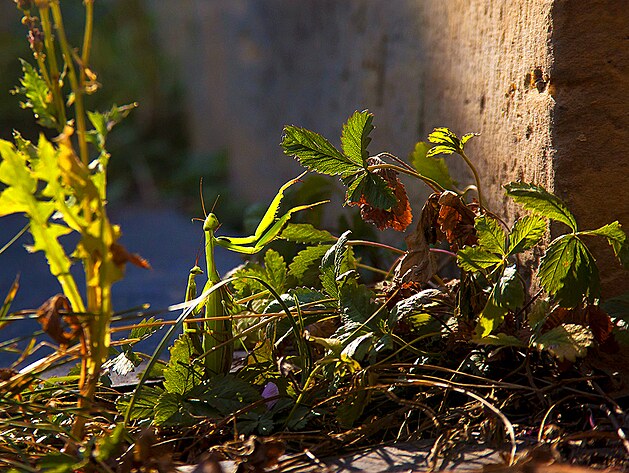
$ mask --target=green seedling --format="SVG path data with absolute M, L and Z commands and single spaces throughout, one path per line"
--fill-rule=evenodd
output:
M 246 237 L 215 236 L 215 232 L 220 226 L 219 221 L 214 213 L 208 214 L 204 221 L 206 267 L 207 281 L 203 289 L 203 294 L 221 280 L 215 264 L 214 250 L 217 245 L 232 251 L 245 254 L 255 254 L 276 239 L 293 214 L 299 211 L 309 209 L 327 202 L 323 201 L 291 208 L 281 217 L 276 217 L 285 192 L 289 187 L 298 182 L 305 172 L 296 178 L 289 181 L 282 186 L 270 204 L 253 235 Z M 225 286 L 219 290 L 211 293 L 192 311 L 192 317 L 205 311 L 202 333 L 189 322 L 184 325 L 186 333 L 191 337 L 194 346 L 202 351 L 206 375 L 210 376 L 229 373 L 233 355 L 232 324 L 228 317 L 231 309 L 234 305 L 230 294 Z M 192 301 L 196 296 L 196 276 L 203 272 L 196 264 L 190 271 L 186 293 L 186 301 Z

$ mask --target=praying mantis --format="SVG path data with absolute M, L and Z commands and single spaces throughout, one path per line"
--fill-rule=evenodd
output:
M 184 331 L 191 339 L 193 345 L 203 359 L 205 375 L 210 376 L 228 373 L 231 367 L 234 345 L 232 341 L 232 324 L 228 317 L 233 310 L 234 304 L 229 292 L 225 286 L 209 294 L 192 312 L 192 317 L 205 311 L 202 327 L 194 322 L 184 322 Z M 259 252 L 267 245 L 276 239 L 293 214 L 329 202 L 323 201 L 294 207 L 278 218 L 278 211 L 286 190 L 301 179 L 305 173 L 285 183 L 279 190 L 266 211 L 253 235 L 246 237 L 215 236 L 215 232 L 220 226 L 219 221 L 214 213 L 209 213 L 205 218 L 203 226 L 205 237 L 205 253 L 207 281 L 204 286 L 203 293 L 221 281 L 215 262 L 214 249 L 219 246 L 235 252 L 252 255 Z M 196 264 L 189 272 L 186 294 L 186 302 L 193 300 L 197 294 L 196 277 L 204 271 Z

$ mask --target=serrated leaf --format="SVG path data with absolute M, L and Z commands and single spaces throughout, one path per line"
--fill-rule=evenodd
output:
M 495 254 L 485 250 L 478 246 L 466 246 L 457 252 L 457 263 L 463 270 L 474 272 L 494 266 L 502 262 L 503 260 L 501 256 Z
M 198 420 L 192 417 L 186 408 L 184 400 L 181 394 L 172 392 L 163 392 L 156 403 L 154 410 L 154 421 L 157 426 L 180 426 L 182 427 L 194 425 Z
M 244 297 L 266 290 L 266 288 L 258 281 L 252 278 L 253 277 L 259 278 L 263 280 L 267 280 L 267 274 L 265 269 L 260 264 L 248 262 L 244 267 L 240 267 L 235 271 L 233 272 L 231 276 L 237 278 L 231 283 L 236 293 Z
M 270 248 L 265 254 L 264 260 L 266 276 L 265 280 L 279 293 L 283 293 L 285 287 L 287 276 L 287 267 L 283 257 L 276 251 Z
M 462 149 L 463 149 L 466 143 L 472 138 L 481 134 L 477 133 L 467 133 L 462 136 L 460 140 L 460 145 Z
M 418 142 L 415 147 L 409 158 L 410 162 L 418 173 L 435 181 L 443 188 L 452 190 L 456 188 L 457 184 L 451 177 L 444 158 L 438 158 L 428 157 L 427 154 L 431 147 L 426 142 Z
M 295 257 L 289 266 L 289 273 L 293 276 L 300 282 L 302 282 L 307 272 L 316 265 L 318 267 L 321 259 L 324 255 L 331 247 L 331 245 L 320 245 L 316 246 L 311 246 L 299 252 Z
M 365 173 L 356 174 L 342 180 L 347 187 L 346 199 L 346 203 L 359 203 L 363 199 L 373 207 L 380 209 L 390 209 L 396 205 L 397 201 L 393 190 L 391 189 L 383 178 L 371 172 L 363 172 Z
M 453 148 L 455 152 L 460 146 L 460 141 L 455 134 L 449 129 L 445 127 L 437 127 L 428 135 L 428 139 L 431 143 L 438 144 L 443 144 Z
M 590 329 L 581 325 L 573 324 L 562 324 L 538 336 L 534 341 L 534 345 L 541 350 L 546 350 L 555 356 L 560 360 L 566 359 L 574 363 L 577 357 L 581 357 L 585 356 L 587 352 L 587 348 L 593 344 L 594 338 Z
M 367 327 L 376 328 L 376 320 L 371 316 L 381 308 L 375 301 L 375 294 L 364 285 L 350 284 L 344 286 L 340 289 L 339 300 L 339 304 L 341 311 L 341 319 L 344 324 L 349 324 L 353 323 L 362 324 L 371 319 L 367 325 Z M 386 314 L 386 310 L 381 310 L 378 318 L 383 318 Z
M 130 414 L 130 420 L 153 418 L 155 406 L 157 405 L 159 397 L 161 396 L 164 391 L 161 387 L 154 387 L 143 385 L 136 399 Z M 128 407 L 131 394 L 120 397 L 116 404 L 116 408 L 120 414 L 124 414 Z
M 438 145 L 433 147 L 428 151 L 426 157 L 431 158 L 437 155 L 441 154 L 445 154 L 447 155 L 452 154 L 456 152 L 456 149 L 451 146 L 447 145 Z
M 33 66 L 20 58 L 20 61 L 22 66 L 23 76 L 20 80 L 21 85 L 14 92 L 22 94 L 26 97 L 26 101 L 21 104 L 22 108 L 28 108 L 32 109 L 34 115 L 40 125 L 50 128 L 57 128 L 59 125 L 56 115 L 56 108 L 54 103 L 52 94 L 46 83 Z
M 135 370 L 136 366 L 140 365 L 141 360 L 136 357 L 132 352 L 122 352 L 117 356 L 113 359 L 107 362 L 103 367 L 110 367 L 111 371 L 121 376 L 126 376 L 131 372 Z
M 509 310 L 505 307 L 500 307 L 495 299 L 495 287 L 491 293 L 484 308 L 479 316 L 477 331 L 479 338 L 487 337 L 489 334 L 503 323 L 504 317 Z
M 594 260 L 587 248 L 575 234 L 561 235 L 551 243 L 541 260 L 538 275 L 541 284 L 548 294 L 554 296 L 558 303 L 564 307 L 574 307 L 580 303 L 585 295 L 591 300 L 597 297 L 600 290 L 600 285 L 598 271 Z
M 543 217 L 562 222 L 572 229 L 573 233 L 577 231 L 577 224 L 573 215 L 559 198 L 545 190 L 543 187 L 528 183 L 516 182 L 512 182 L 504 186 L 507 194 L 517 203 L 521 205 L 526 209 Z
M 134 339 L 142 339 L 149 336 L 161 328 L 161 326 L 154 326 L 153 324 L 163 321 L 160 319 L 156 319 L 155 317 L 151 317 L 148 319 L 144 319 L 138 324 L 136 324 L 129 334 L 129 338 Z
M 164 370 L 164 387 L 167 392 L 184 395 L 200 384 L 202 378 L 203 370 L 202 364 L 198 362 L 194 362 L 196 355 L 192 341 L 188 335 L 182 333 L 170 349 L 170 358 L 167 366 Z
M 339 298 L 339 290 L 337 278 L 342 272 L 343 263 L 347 252 L 347 248 L 346 244 L 351 231 L 348 230 L 341 235 L 338 240 L 324 255 L 321 260 L 320 269 L 320 280 L 325 291 L 331 296 L 335 298 Z
M 371 140 L 369 135 L 374 128 L 372 124 L 373 115 L 366 110 L 361 112 L 356 111 L 348 120 L 344 125 L 342 130 L 341 141 L 343 152 L 351 161 L 358 165 L 365 167 L 367 159 L 369 156 L 367 148 Z
M 355 163 L 339 151 L 326 139 L 322 136 L 312 131 L 294 126 L 285 126 L 281 145 L 284 151 L 287 155 L 295 157 L 303 166 L 313 171 L 324 174 L 345 176 L 363 171 L 363 166 Z
M 615 254 L 625 269 L 629 269 L 629 242 L 625 233 L 622 229 L 621 225 L 617 220 L 600 228 L 592 231 L 582 232 L 583 234 L 603 236 L 607 239 Z
M 310 224 L 299 224 L 289 223 L 284 229 L 280 235 L 279 238 L 299 243 L 312 244 L 316 244 L 333 242 L 337 239 L 332 234 L 325 230 L 318 229 Z
M 222 416 L 227 416 L 232 414 L 246 406 L 260 400 L 261 396 L 257 389 L 249 383 L 231 374 L 212 377 L 196 388 L 192 394 L 200 402 L 215 410 Z
M 493 296 L 497 305 L 511 310 L 515 310 L 523 305 L 525 296 L 524 289 L 522 282 L 518 276 L 517 270 L 515 264 L 506 268 L 505 269 L 501 277 L 496 284 Z
M 522 217 L 515 222 L 509 235 L 508 254 L 510 256 L 527 250 L 538 244 L 545 233 L 547 226 L 546 221 L 543 217 L 536 215 Z
M 505 254 L 506 233 L 502 228 L 497 220 L 486 216 L 481 216 L 476 218 L 474 224 L 479 242 L 479 246 L 484 250 L 500 255 L 504 256 Z

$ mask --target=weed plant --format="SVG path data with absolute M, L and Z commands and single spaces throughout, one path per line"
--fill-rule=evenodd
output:
M 86 111 L 84 97 L 99 87 L 90 66 L 92 2 L 86 1 L 86 32 L 80 52 L 69 47 L 58 1 L 21 1 L 36 66 L 23 62 L 24 77 L 19 92 L 25 96 L 24 103 L 55 138 L 40 136 L 35 144 L 16 133 L 14 142 L 0 141 L 0 214 L 24 213 L 34 241 L 32 251 L 44 251 L 64 293 L 47 300 L 34 313 L 57 351 L 34 366 L 20 367 L 20 363 L 0 371 L 0 464 L 18 471 L 171 471 L 181 462 L 212 464 L 222 455 L 240 462 L 242 471 L 259 471 L 275 465 L 284 471 L 323 455 L 387 441 L 430 439 L 433 443 L 429 463 L 454 453 L 457 445 L 481 442 L 506 450 L 508 463 L 515 460 L 519 442 L 546 446 L 564 459 L 626 467 L 628 417 L 620 405 L 629 383 L 627 296 L 602 301 L 599 270 L 587 244 L 590 238 L 605 238 L 625 269 L 629 266 L 629 245 L 619 222 L 584 231 L 561 199 L 533 183 L 512 182 L 503 186 L 507 196 L 522 207 L 522 216 L 510 225 L 489 209 L 479 175 L 465 148 L 475 134 L 458 135 L 439 127 L 415 147 L 407 162 L 386 152 L 369 153 L 373 116 L 367 111 L 355 112 L 341 128 L 340 149 L 318 133 L 295 126 L 285 126 L 281 147 L 311 172 L 340 178 L 346 189 L 345 203 L 376 228 L 406 232 L 413 221 L 413 210 L 399 176 L 405 175 L 432 190 L 402 248 L 353 237 L 350 230 L 333 233 L 307 223 L 290 222 L 293 213 L 308 214 L 316 204 L 299 204 L 278 217 L 285 191 L 299 180 L 285 184 L 266 210 L 251 237 L 220 237 L 215 213 L 204 216 L 207 284 L 197 296 L 196 279 L 203 271 L 194 265 L 179 319 L 170 323 L 153 317 L 115 329 L 129 334 L 111 347 L 111 285 L 122 277 L 124 263 L 148 264 L 116 243 L 120 230 L 107 219 L 106 207 L 107 134 L 134 106 L 114 107 L 104 113 Z M 235 269 L 222 281 L 214 269 L 213 250 L 216 245 L 245 254 L 262 253 L 260 260 Z M 135 370 L 142 358 L 149 360 L 139 384 L 129 392 L 112 388 L 107 375 Z M 391 268 L 365 264 L 357 251 L 364 246 L 389 252 L 397 258 Z M 446 160 L 461 157 L 473 173 L 474 183 L 462 189 L 449 173 Z M 133 344 L 170 325 L 151 357 L 134 352 Z M 80 372 L 44 380 L 43 371 L 67 360 L 79 360 Z M 9 312 L 17 282 L 2 305 L 0 328 L 25 314 Z M 81 237 L 71 260 L 59 242 L 59 237 L 74 231 Z M 75 258 L 85 271 L 85 299 L 69 269 Z M 298 252 L 289 260 L 269 244 L 282 240 L 294 244 Z M 536 263 L 535 292 L 521 273 L 524 260 Z M 443 277 L 445 265 L 456 266 L 456 278 Z M 549 237 L 549 221 L 565 231 Z M 186 329 L 173 343 L 171 339 L 182 325 Z M 168 363 L 158 360 L 168 346 Z M 364 271 L 375 275 L 365 284 Z

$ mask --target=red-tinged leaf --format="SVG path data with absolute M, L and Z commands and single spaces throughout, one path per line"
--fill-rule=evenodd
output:
M 597 305 L 588 305 L 585 307 L 569 308 L 557 307 L 550 313 L 543 327 L 543 332 L 553 329 L 561 325 L 568 324 L 582 325 L 590 329 L 595 340 L 599 343 L 603 343 L 611 336 L 614 326 L 610 316 Z
M 475 210 L 478 206 L 475 204 L 466 205 L 457 194 L 449 191 L 444 191 L 439 198 L 439 213 L 437 219 L 437 223 L 441 231 L 445 236 L 446 240 L 451 244 L 453 251 L 457 251 L 461 247 L 465 245 L 474 245 L 478 243 L 476 232 L 474 225 L 476 215 Z
M 362 195 L 357 203 L 349 202 L 350 205 L 357 205 L 360 207 L 361 217 L 365 222 L 373 224 L 379 229 L 383 230 L 387 228 L 392 228 L 397 231 L 404 231 L 412 221 L 412 214 L 411 207 L 404 186 L 398 178 L 395 171 L 388 169 L 377 169 L 372 173 L 383 179 L 386 183 L 388 188 L 392 190 L 395 196 L 397 202 L 392 208 L 388 209 L 378 208 L 371 205 L 368 200 L 367 196 Z M 368 158 L 368 165 L 374 165 L 385 163 L 378 158 Z

